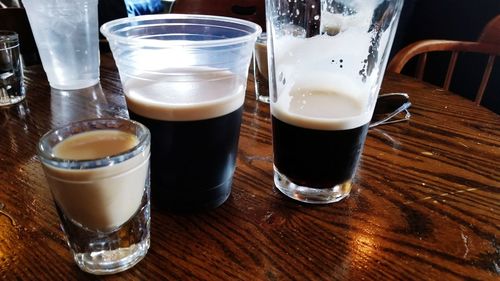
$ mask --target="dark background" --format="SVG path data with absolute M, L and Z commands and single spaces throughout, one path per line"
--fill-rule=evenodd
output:
M 391 55 L 410 43 L 424 39 L 440 39 L 476 41 L 488 21 L 500 13 L 500 0 L 405 0 L 404 6 Z M 486 62 L 486 56 L 467 54 L 460 57 L 457 63 L 450 90 L 473 100 L 479 86 Z M 28 65 L 36 63 L 38 58 L 25 13 L 19 16 L 18 11 L 7 12 L 0 8 L 0 29 L 16 30 L 20 34 L 22 52 Z M 198 3 L 198 6 L 190 4 L 190 0 L 177 0 L 178 8 L 184 5 L 199 12 L 210 14 L 220 13 L 221 9 L 231 11 L 231 8 L 223 9 L 225 5 L 232 7 L 258 7 L 255 13 L 263 18 L 263 4 L 265 0 L 210 0 L 203 1 L 203 7 L 198 7 L 201 1 L 191 1 Z M 500 59 L 497 58 L 484 96 L 482 105 L 500 114 Z M 449 56 L 438 55 L 429 56 L 425 73 L 424 80 L 436 85 L 442 85 L 447 67 Z M 123 0 L 99 0 L 99 25 L 110 20 L 127 16 Z M 412 71 L 411 65 L 402 72 L 410 75 Z M 101 44 L 101 51 L 106 51 L 106 44 Z M 35 52 L 29 53 L 29 49 L 34 48 Z
M 404 6 L 392 51 L 392 55 L 404 46 L 418 40 L 429 39 L 442 39 L 455 40 L 476 41 L 486 23 L 500 13 L 500 0 L 405 0 Z M 462 95 L 470 99 L 474 99 L 480 83 L 487 60 L 486 56 L 466 54 L 459 57 L 450 89 L 451 91 Z M 500 58 L 497 57 L 489 82 L 484 95 L 482 105 L 500 114 Z M 447 69 L 449 56 L 434 55 L 428 57 L 428 64 L 425 70 L 424 80 L 436 85 L 443 85 L 445 74 Z M 403 73 L 411 74 L 414 69 L 405 69 Z

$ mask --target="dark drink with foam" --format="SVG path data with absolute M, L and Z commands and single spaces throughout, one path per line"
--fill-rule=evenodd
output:
M 268 35 L 269 73 L 269 89 L 271 102 L 274 160 L 274 182 L 276 187 L 288 197 L 305 203 L 324 204 L 340 201 L 349 195 L 359 161 L 392 44 L 403 0 L 347 0 L 322 2 L 321 6 L 304 4 L 304 1 L 289 1 L 285 5 L 279 0 L 268 0 L 269 9 L 267 15 L 268 30 L 273 30 Z
M 342 189 L 348 189 L 355 171 L 362 149 L 368 127 L 368 123 L 356 128 L 341 130 L 321 130 L 301 127 L 286 123 L 273 116 L 272 118 L 274 139 L 274 163 L 277 171 L 287 176 L 291 181 L 301 186 L 313 186 L 320 189 L 326 189 L 338 186 Z
M 322 198 L 323 194 L 329 194 L 331 200 L 340 200 L 349 194 L 353 177 L 357 167 L 367 132 L 371 113 L 367 110 L 366 101 L 363 89 L 355 85 L 335 87 L 331 84 L 317 84 L 314 78 L 306 76 L 302 79 L 296 81 L 286 94 L 281 95 L 272 107 L 273 149 L 274 153 L 275 185 L 287 195 L 299 196 L 295 189 L 309 189 L 313 191 L 305 201 L 314 202 L 316 196 Z
M 182 210 L 201 209 L 217 207 L 227 199 L 231 191 L 232 177 L 235 167 L 244 96 L 244 81 L 231 72 L 208 68 L 171 69 L 169 77 L 154 82 L 146 75 L 128 82 L 125 88 L 128 108 L 132 119 L 139 121 L 150 129 L 152 137 L 152 160 L 151 168 L 153 200 L 161 206 L 169 209 Z
M 151 175 L 152 199 L 159 207 L 177 210 L 192 210 L 213 208 L 222 204 L 230 194 L 236 159 L 240 126 L 249 66 L 255 41 L 262 29 L 254 23 L 234 18 L 204 15 L 169 15 L 141 16 L 117 20 L 104 24 L 101 30 L 108 40 L 118 67 L 131 118 L 142 121 L 151 130 L 152 142 Z

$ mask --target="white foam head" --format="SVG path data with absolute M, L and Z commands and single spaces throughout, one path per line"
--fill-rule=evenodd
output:
M 297 26 L 290 26 L 284 25 L 277 30 L 274 42 L 275 80 L 277 93 L 272 93 L 274 89 L 270 89 L 272 94 L 278 98 L 271 105 L 271 109 L 274 116 L 281 120 L 298 126 L 315 129 L 332 130 L 350 129 L 364 125 L 370 121 L 385 66 L 383 54 L 374 55 L 374 39 L 376 35 L 372 25 L 372 19 L 376 8 L 383 0 L 350 0 L 347 5 L 354 13 L 332 13 L 326 9 L 321 10 L 320 35 L 306 38 L 306 33 L 297 31 Z M 378 30 L 382 33 L 378 42 L 379 46 L 386 46 L 390 31 Z
M 371 108 L 367 106 L 366 94 L 363 88 L 357 87 L 357 83 L 349 83 L 350 80 L 346 77 L 331 77 L 329 81 L 326 77 L 306 75 L 300 78 L 296 77 L 296 80 L 288 85 L 283 91 L 276 102 L 272 104 L 271 111 L 274 116 L 284 122 L 297 126 L 305 128 L 323 130 L 342 130 L 355 128 L 368 123 L 371 117 Z
M 193 67 L 189 68 L 164 70 L 157 74 L 142 74 L 127 78 L 124 84 L 124 89 L 128 108 L 135 113 L 144 117 L 158 120 L 175 121 L 189 121 L 209 119 L 225 115 L 236 110 L 243 105 L 246 84 L 243 77 L 239 77 L 232 72 L 210 68 Z

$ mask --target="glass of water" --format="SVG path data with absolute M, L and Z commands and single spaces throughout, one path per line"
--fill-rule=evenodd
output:
M 51 87 L 64 90 L 79 89 L 95 85 L 99 80 L 99 57 L 97 0 L 69 0 L 65 1 L 55 0 L 24 0 L 23 3 L 25 7 L 45 72 Z

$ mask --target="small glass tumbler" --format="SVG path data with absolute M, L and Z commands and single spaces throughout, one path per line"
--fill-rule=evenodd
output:
M 140 123 L 123 119 L 92 119 L 77 122 L 52 130 L 43 136 L 38 145 L 38 154 L 61 221 L 61 225 L 77 265 L 84 271 L 95 274 L 110 274 L 123 271 L 135 265 L 146 255 L 150 244 L 150 191 L 149 178 L 150 134 L 148 129 Z
M 23 70 L 20 52 L 18 34 L 12 31 L 0 31 L 0 106 L 15 104 L 25 99 L 25 91 L 23 85 Z
M 268 72 L 267 49 L 267 33 L 262 33 L 257 39 L 255 45 L 254 57 L 253 64 L 254 74 L 255 90 L 255 94 L 256 100 L 264 102 L 269 104 L 269 87 Z

